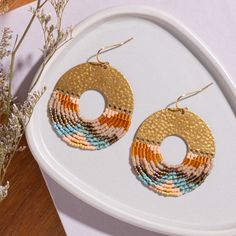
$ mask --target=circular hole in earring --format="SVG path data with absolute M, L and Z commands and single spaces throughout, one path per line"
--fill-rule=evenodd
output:
M 181 163 L 186 155 L 187 151 L 187 146 L 184 140 L 181 138 L 177 136 L 170 136 L 166 138 L 165 138 L 161 144 L 160 149 L 162 155 L 166 163 L 173 165 L 176 165 Z
M 93 90 L 88 90 L 82 94 L 79 100 L 79 104 L 80 114 L 83 118 L 90 120 L 93 120 L 97 118 L 104 112 L 105 106 L 105 100 L 103 96 L 99 91 Z

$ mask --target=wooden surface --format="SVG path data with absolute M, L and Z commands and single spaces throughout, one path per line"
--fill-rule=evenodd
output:
M 9 5 L 8 3 L 9 10 L 12 10 L 19 7 L 34 1 L 36 0 L 9 0 Z M 2 0 L 0 0 L 0 7 L 1 5 Z M 1 10 L 1 6 L 0 8 Z
M 64 236 L 65 233 L 52 201 L 39 168 L 28 148 L 22 152 L 17 154 L 9 167 L 6 179 L 10 181 L 10 190 L 9 195 L 0 205 L 0 236 L 53 236 Z M 26 145 L 26 141 L 24 138 L 21 145 Z
M 14 9 L 29 3 L 35 0 L 10 0 L 10 9 Z

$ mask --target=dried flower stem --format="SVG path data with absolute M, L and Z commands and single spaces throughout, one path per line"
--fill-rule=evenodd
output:
M 17 151 L 17 147 L 19 146 L 21 140 L 24 133 L 25 132 L 23 132 L 20 138 L 17 143 L 16 147 L 13 152 L 12 152 L 8 158 L 9 158 L 9 159 L 6 166 L 4 167 L 3 172 L 2 174 L 1 172 L 0 181 L 0 186 L 4 184 L 3 183 L 5 176 L 7 172 L 7 170 L 14 156 Z
M 52 57 L 58 49 L 59 49 L 63 46 L 69 41 L 71 40 L 71 38 L 67 40 L 63 43 L 63 44 L 58 47 L 56 51 L 55 51 L 45 60 L 41 66 L 41 67 L 35 80 L 31 86 L 30 91 L 30 92 L 33 91 L 33 90 L 40 78 L 45 68 L 45 67 L 49 61 L 50 61 Z
M 11 102 L 12 95 L 11 91 L 12 87 L 12 82 L 14 75 L 14 66 L 16 53 L 17 51 L 20 47 L 28 32 L 31 27 L 32 24 L 35 19 L 36 15 L 37 14 L 33 14 L 27 26 L 20 39 L 18 44 L 16 40 L 16 46 L 13 48 L 11 56 L 11 59 L 9 73 L 9 86 L 8 90 L 9 92 L 7 106 L 7 113 L 9 114 L 11 111 Z M 38 0 L 37 3 L 36 9 L 39 9 L 43 7 L 44 5 L 48 0 L 45 0 L 41 5 L 41 0 Z
M 29 122 L 33 111 L 36 104 L 46 89 L 45 86 L 42 91 L 38 92 L 37 91 L 31 94 L 28 94 L 27 100 L 19 108 L 15 105 L 14 104 L 12 108 L 13 110 L 9 119 L 14 118 L 17 120 L 16 128 L 16 132 L 13 132 L 13 137 L 11 137 L 14 143 L 11 144 L 7 143 L 6 144 L 10 145 L 10 152 L 8 149 L 6 152 L 5 159 L 0 169 L 0 185 L 2 185 L 8 168 L 16 152 L 19 151 L 24 150 L 24 148 L 19 148 L 19 145 L 25 131 L 25 129 Z M 8 128 L 8 123 L 4 126 L 9 129 L 9 131 L 15 130 L 15 128 L 12 129 L 10 124 Z M 4 137 L 0 138 L 1 143 L 5 143 L 6 139 L 4 141 Z M 0 132 L 1 131 L 2 131 L 4 127 L 2 125 Z M 1 195 L 0 198 L 1 200 Z
M 35 14 L 36 14 L 41 26 L 43 32 L 45 44 L 43 50 L 42 48 L 43 56 L 43 62 L 38 73 L 36 78 L 33 84 L 30 89 L 30 91 L 32 91 L 40 78 L 45 67 L 52 57 L 56 52 L 56 51 L 69 41 L 71 40 L 72 36 L 72 29 L 73 28 L 69 27 L 64 31 L 62 28 L 62 19 L 65 8 L 70 0 L 49 0 L 49 1 L 54 8 L 55 10 L 57 19 L 56 20 L 56 25 L 50 24 L 51 16 L 47 14 L 46 14 L 42 11 L 35 9 L 31 9 L 34 15 Z
M 35 82 L 30 91 L 32 91 L 32 89 L 39 79 L 45 67 L 57 50 L 71 39 L 72 28 L 68 27 L 65 31 L 62 28 L 62 17 L 65 7 L 69 0 L 45 0 L 41 4 L 41 0 L 37 0 L 37 4 L 35 8 L 31 8 L 32 16 L 22 35 L 18 41 L 18 35 L 17 35 L 12 49 L 9 49 L 10 45 L 10 41 L 12 38 L 12 33 L 9 28 L 5 28 L 2 32 L 2 37 L 0 40 L 0 202 L 8 195 L 9 182 L 7 181 L 5 186 L 3 186 L 4 179 L 8 168 L 16 152 L 24 150 L 24 148 L 19 146 L 26 127 L 30 119 L 35 106 L 45 90 L 39 92 L 37 91 L 29 94 L 25 102 L 21 105 L 16 105 L 12 95 L 12 83 L 14 76 L 14 71 L 16 55 L 31 27 L 36 17 L 38 19 L 43 30 L 45 42 L 43 49 L 41 50 L 43 54 L 43 62 Z M 45 14 L 42 8 L 48 1 L 53 7 L 56 13 L 56 23 L 55 25 L 51 23 L 51 18 L 50 14 Z M 3 60 L 7 58 L 10 55 L 10 65 L 6 72 L 3 66 Z

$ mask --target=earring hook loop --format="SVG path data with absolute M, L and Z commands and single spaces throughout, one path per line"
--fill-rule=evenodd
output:
M 208 84 L 202 88 L 198 90 L 187 93 L 184 94 L 178 97 L 175 103 L 176 109 L 181 109 L 179 106 L 180 101 L 181 101 L 188 98 L 196 95 L 200 93 L 205 90 L 212 85 L 214 84 L 212 82 Z
M 103 64 L 107 64 L 107 62 L 100 60 L 99 56 L 103 53 L 107 51 L 109 51 L 117 48 L 127 43 L 132 40 L 133 40 L 133 37 L 130 38 L 120 43 L 115 44 L 106 46 L 102 48 L 99 49 L 96 54 L 96 58 L 98 63 Z

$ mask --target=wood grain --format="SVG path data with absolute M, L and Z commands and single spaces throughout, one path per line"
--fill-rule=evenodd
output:
M 33 0 L 13 0 L 12 2 L 11 0 L 9 6 L 10 10 L 17 8 L 29 3 L 35 1 Z
M 17 154 L 14 158 L 8 170 L 6 180 L 10 180 L 10 190 L 9 195 L 0 205 L 0 236 L 26 236 L 30 235 L 41 236 L 65 236 L 65 233 L 50 196 L 39 168 L 28 148 L 26 150 Z M 22 145 L 26 145 L 25 137 L 22 141 Z
M 9 0 L 9 4 L 8 5 L 9 11 L 17 8 L 32 2 L 36 0 Z M 1 5 L 2 0 L 0 0 L 0 7 Z M 1 6 L 0 8 L 1 10 Z

